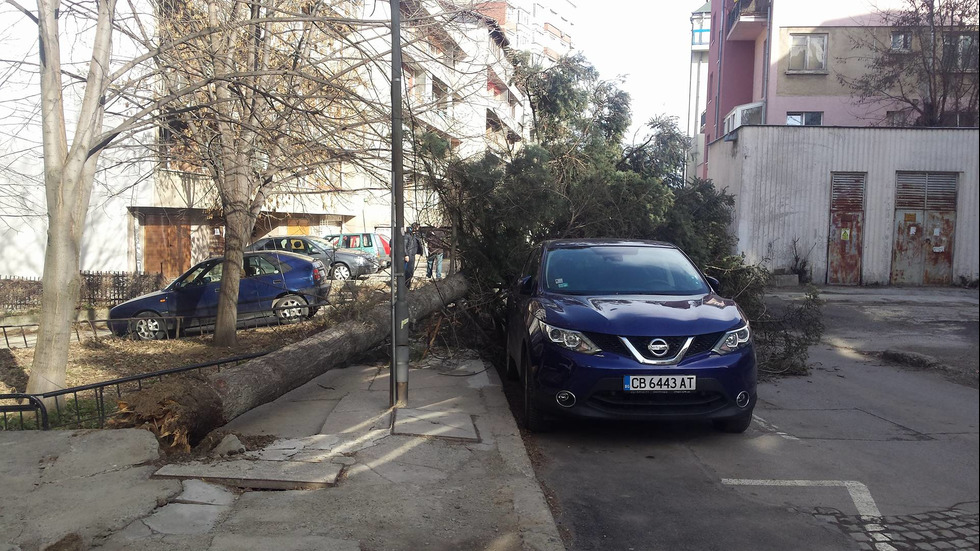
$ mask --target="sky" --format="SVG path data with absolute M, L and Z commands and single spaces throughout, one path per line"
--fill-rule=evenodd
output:
M 603 79 L 612 79 L 622 75 L 627 80 L 619 86 L 632 97 L 633 123 L 632 129 L 634 133 L 651 117 L 663 114 L 678 117 L 678 126 L 683 130 L 687 116 L 690 57 L 691 13 L 704 5 L 704 0 L 578 0 L 572 37 L 575 49 L 581 51 L 598 71 Z

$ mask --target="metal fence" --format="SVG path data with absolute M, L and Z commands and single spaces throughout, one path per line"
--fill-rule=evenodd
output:
M 81 342 L 87 339 L 95 340 L 112 338 L 139 339 L 138 324 L 147 322 L 149 318 L 141 317 L 132 318 L 95 319 L 72 322 L 72 328 L 69 338 L 70 342 Z M 153 340 L 165 340 L 188 336 L 211 334 L 214 330 L 215 317 L 175 316 L 153 316 L 159 327 Z M 280 314 L 285 311 L 299 311 L 312 310 L 315 314 L 333 303 L 322 301 L 310 303 L 305 306 L 272 307 L 251 317 L 241 317 L 237 323 L 237 330 L 248 330 L 272 326 L 290 325 L 304 320 L 306 316 L 297 312 L 285 317 Z M 40 325 L 36 323 L 12 325 L 0 325 L 0 349 L 33 348 L 36 344 L 36 337 Z M 336 302 L 343 302 L 342 298 Z
M 111 306 L 123 301 L 160 289 L 167 283 L 162 273 L 109 272 L 83 272 L 80 293 L 79 304 L 100 307 Z M 41 308 L 42 283 L 40 278 L 1 276 L 0 281 L 0 311 L 15 312 Z
M 108 419 L 118 412 L 117 403 L 126 394 L 140 391 L 146 386 L 169 376 L 211 368 L 219 371 L 223 365 L 235 364 L 263 356 L 268 352 L 257 353 L 126 377 L 39 394 L 26 394 L 22 393 L 0 394 L 0 430 L 49 430 L 55 428 L 104 428 Z M 55 411 L 48 411 L 44 404 L 49 399 L 54 399 Z

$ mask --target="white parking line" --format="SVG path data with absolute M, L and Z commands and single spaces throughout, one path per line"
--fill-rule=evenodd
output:
M 847 489 L 860 517 L 881 517 L 880 512 L 867 486 L 860 482 L 856 481 L 830 480 L 778 480 L 756 479 L 722 479 L 723 484 L 735 486 L 768 486 L 791 487 L 843 487 Z
M 785 439 L 798 442 L 799 438 L 779 430 L 775 425 L 773 425 L 757 415 L 753 414 L 754 421 L 767 431 L 772 432 Z

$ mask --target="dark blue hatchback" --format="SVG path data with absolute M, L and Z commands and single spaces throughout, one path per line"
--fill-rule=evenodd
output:
M 508 298 L 508 371 L 522 379 L 525 426 L 532 430 L 544 429 L 554 415 L 633 420 L 707 419 L 726 432 L 743 432 L 749 427 L 756 400 L 756 360 L 748 321 L 734 301 L 715 295 L 711 283 L 679 248 L 662 242 L 599 239 L 548 241 L 534 248 Z
M 276 316 L 280 322 L 288 323 L 313 315 L 320 304 L 326 301 L 328 290 L 326 268 L 320 260 L 288 252 L 265 251 L 244 253 L 243 276 L 239 283 L 238 308 L 239 319 L 258 318 Z M 128 333 L 141 340 L 161 339 L 187 328 L 212 324 L 216 316 L 223 269 L 223 258 L 217 257 L 197 264 L 162 290 L 129 300 L 112 308 L 109 313 L 109 328 L 120 337 Z

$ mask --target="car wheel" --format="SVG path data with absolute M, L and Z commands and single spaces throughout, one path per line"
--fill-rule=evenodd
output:
M 153 312 L 142 312 L 136 316 L 136 319 L 131 322 L 132 326 L 132 334 L 135 339 L 146 341 L 163 339 L 167 337 L 167 333 L 162 318 L 157 314 Z
M 351 275 L 350 269 L 347 265 L 342 263 L 338 263 L 331 267 L 331 275 L 332 279 L 339 280 L 345 280 L 350 279 Z
M 551 429 L 551 422 L 544 413 L 540 411 L 534 403 L 535 391 L 531 375 L 531 364 L 530 359 L 526 351 L 523 354 L 522 368 L 523 398 L 524 425 L 530 432 L 543 432 Z
M 742 433 L 746 431 L 751 424 L 752 418 L 752 410 L 749 411 L 730 418 L 720 419 L 713 421 L 713 425 L 717 430 L 728 433 Z
M 290 294 L 279 298 L 273 304 L 274 311 L 278 319 L 282 323 L 292 323 L 297 322 L 309 316 L 309 308 L 306 301 L 301 296 Z

